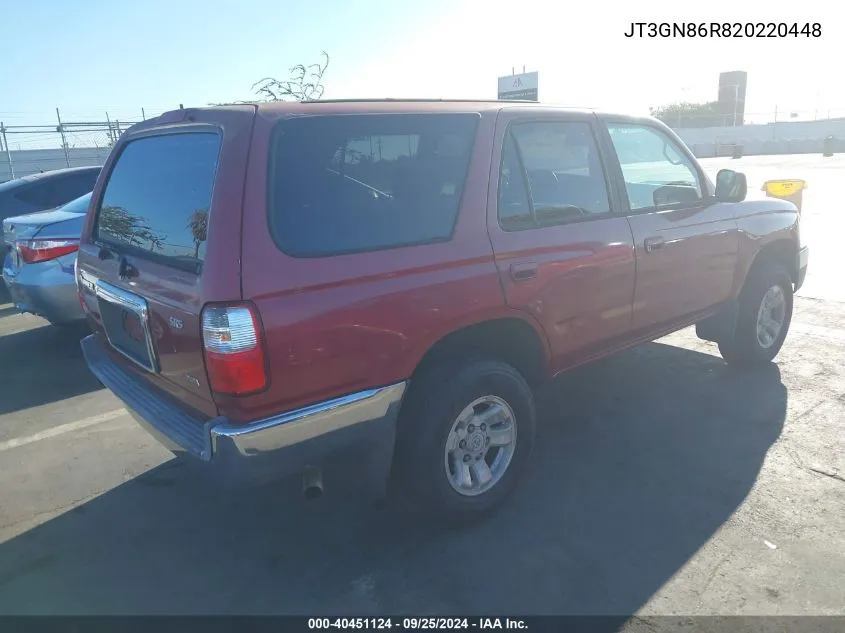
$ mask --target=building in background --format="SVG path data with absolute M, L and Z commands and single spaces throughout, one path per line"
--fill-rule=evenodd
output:
M 744 122 L 747 82 L 747 72 L 743 71 L 720 72 L 718 97 L 716 108 L 722 118 L 724 126 L 742 126 Z

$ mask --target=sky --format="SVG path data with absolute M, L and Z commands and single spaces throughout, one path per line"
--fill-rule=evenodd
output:
M 825 0 L 780 1 L 736 0 L 625 2 L 590 2 L 467 0 L 323 0 L 305 3 L 288 0 L 124 0 L 120 2 L 97 0 L 8 0 L 0 42 L 0 119 L 8 125 L 54 124 L 58 106 L 64 120 L 135 119 L 178 107 L 254 98 L 251 85 L 265 76 L 284 78 L 292 64 L 318 62 L 322 49 L 332 57 L 325 78 L 325 98 L 385 97 L 496 98 L 497 77 L 525 69 L 538 72 L 540 101 L 639 113 L 669 102 L 716 100 L 719 71 L 744 70 L 749 73 L 746 111 L 751 119 L 771 120 L 773 112 L 800 112 L 803 118 L 845 115 L 845 86 L 839 70 L 845 51 L 845 26 L 836 17 L 836 4 Z M 821 38 L 728 39 L 626 38 L 631 22 L 728 22 L 820 23 Z M 25 145 L 38 139 L 20 135 Z

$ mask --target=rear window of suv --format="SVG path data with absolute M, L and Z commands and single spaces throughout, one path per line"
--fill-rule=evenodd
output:
M 329 115 L 286 119 L 279 123 L 272 142 L 269 179 L 269 226 L 274 241 L 283 252 L 296 257 L 320 257 L 448 240 L 453 233 L 474 141 L 479 114 L 444 114 Z
M 185 132 L 145 137 L 130 142 L 123 149 L 108 179 L 100 205 L 95 232 L 97 241 L 186 270 L 197 272 L 204 258 L 209 212 L 221 141 L 217 132 Z

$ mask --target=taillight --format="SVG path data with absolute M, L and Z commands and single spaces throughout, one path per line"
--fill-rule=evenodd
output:
M 36 240 L 20 241 L 16 243 L 16 248 L 23 262 L 28 264 L 52 260 L 57 258 L 77 251 L 79 246 L 79 240 L 73 239 L 48 239 L 46 240 Z
M 206 367 L 211 387 L 215 392 L 234 395 L 245 395 L 263 390 L 268 384 L 268 378 L 262 329 L 255 308 L 249 304 L 220 306 L 208 305 L 202 311 L 202 333 Z

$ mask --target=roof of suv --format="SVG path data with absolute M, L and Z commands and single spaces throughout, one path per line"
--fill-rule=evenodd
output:
M 597 109 L 570 107 L 532 101 L 501 100 L 435 99 L 346 99 L 303 101 L 249 102 L 235 102 L 202 107 L 191 107 L 165 112 L 153 119 L 149 119 L 136 125 L 144 127 L 163 121 L 174 121 L 180 111 L 186 117 L 192 112 L 204 111 L 227 108 L 254 108 L 259 112 L 272 117 L 288 114 L 338 114 L 371 113 L 470 112 L 478 112 L 496 110 L 507 108 L 527 108 L 563 110 L 575 113 L 599 113 Z
M 563 109 L 572 112 L 592 112 L 592 109 L 566 107 L 531 101 L 496 100 L 442 99 L 345 99 L 292 102 L 257 103 L 259 111 L 274 113 L 298 112 L 321 113 L 392 112 L 474 112 L 514 107 L 546 108 Z
M 149 118 L 130 127 L 127 132 L 149 128 L 168 123 L 174 123 L 202 112 L 211 112 L 228 109 L 240 110 L 246 112 L 257 112 L 270 119 L 280 119 L 290 115 L 378 114 L 403 113 L 413 114 L 426 113 L 477 113 L 519 108 L 541 112 L 559 111 L 573 114 L 617 117 L 634 120 L 648 119 L 652 117 L 635 114 L 608 111 L 597 108 L 575 107 L 532 101 L 506 100 L 436 99 L 402 99 L 383 98 L 379 99 L 338 99 L 332 100 L 259 102 L 249 101 L 215 104 L 207 106 L 181 108 L 165 112 L 154 118 Z

